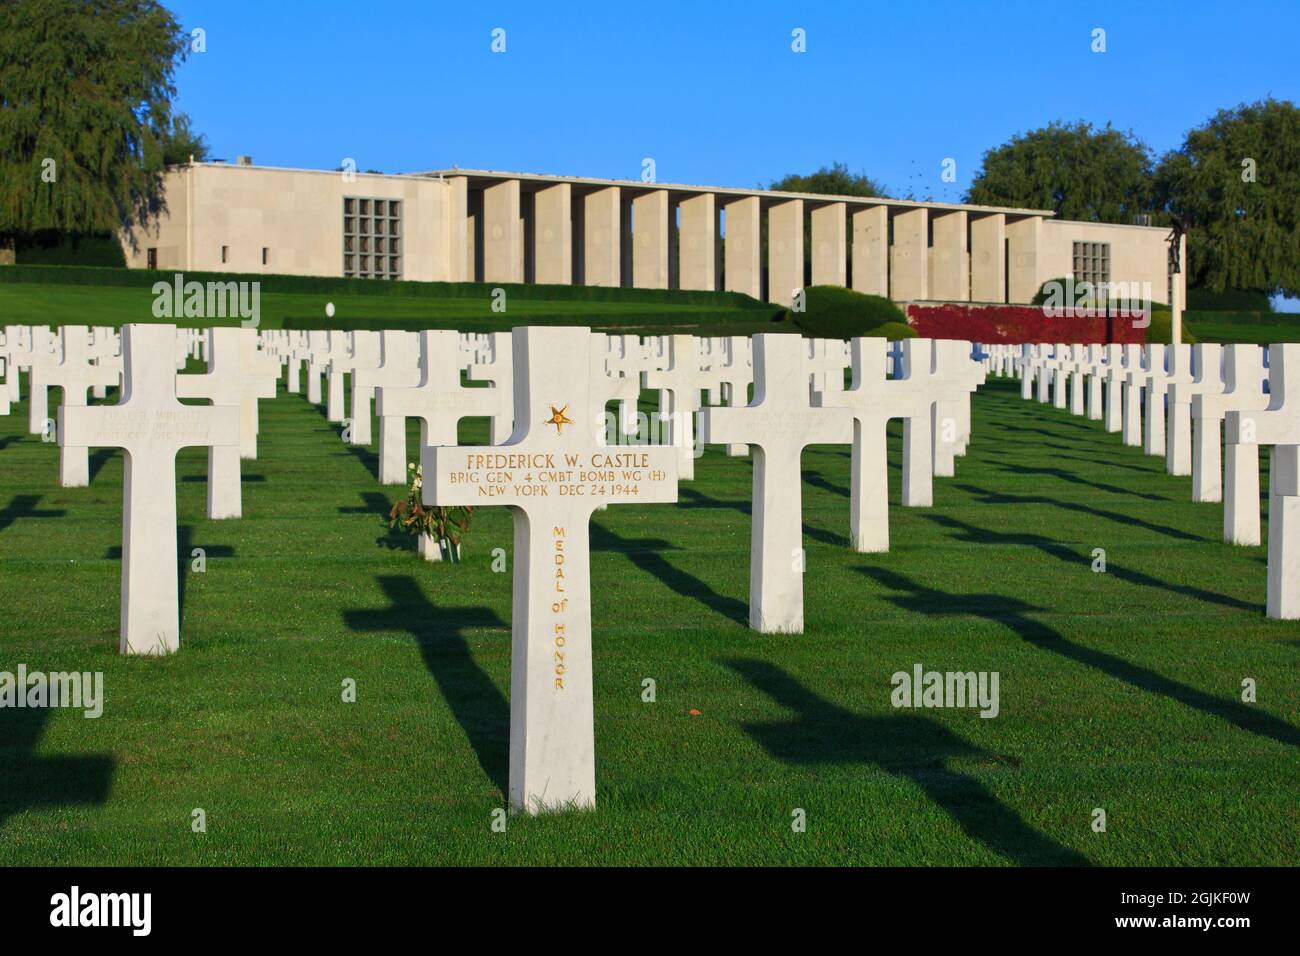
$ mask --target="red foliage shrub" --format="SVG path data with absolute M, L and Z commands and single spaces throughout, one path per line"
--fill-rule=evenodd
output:
M 985 344 L 1057 343 L 1072 344 L 1103 344 L 1107 343 L 1138 344 L 1145 342 L 1145 321 L 1141 313 L 1116 313 L 1109 316 L 1086 314 L 1081 308 L 1074 315 L 1062 314 L 1053 315 L 1043 306 L 1019 305 L 984 305 L 947 303 L 943 304 L 909 304 L 906 309 L 908 323 L 922 337 L 941 339 L 963 339 Z

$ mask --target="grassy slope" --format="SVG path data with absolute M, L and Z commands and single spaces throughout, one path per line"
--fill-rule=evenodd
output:
M 584 298 L 564 299 L 530 298 L 527 289 L 506 296 L 506 312 L 492 312 L 491 284 L 457 297 L 422 293 L 427 283 L 407 283 L 406 294 L 377 294 L 375 289 L 342 292 L 338 290 L 262 292 L 260 299 L 260 328 L 281 328 L 286 321 L 310 328 L 384 327 L 421 328 L 456 328 L 463 331 L 505 330 L 521 324 L 581 324 L 600 329 L 652 333 L 677 330 L 694 334 L 746 334 L 773 329 L 769 318 L 777 309 L 748 299 L 740 303 L 690 301 L 691 295 L 666 295 L 663 302 L 629 292 L 627 300 Z M 116 326 L 129 322 L 152 322 L 154 297 L 148 283 L 131 286 L 84 284 L 69 282 L 0 282 L 0 324 L 108 324 Z M 179 318 L 176 324 L 206 326 L 221 322 Z M 360 287 L 366 280 L 332 280 L 335 285 Z M 334 303 L 335 317 L 327 319 L 325 305 Z M 233 281 L 258 277 L 231 275 Z M 274 276 L 263 287 L 275 287 Z M 289 280 L 300 285 L 307 280 Z
M 594 518 L 593 574 L 599 807 L 595 813 L 510 821 L 507 834 L 491 832 L 491 812 L 504 801 L 508 730 L 510 575 L 491 572 L 490 549 L 510 546 L 509 516 L 497 508 L 478 513 L 464 566 L 429 566 L 388 536 L 379 515 L 395 492 L 376 485 L 373 452 L 343 447 L 321 413 L 294 395 L 263 404 L 260 461 L 247 463 L 243 521 L 205 521 L 202 452 L 182 453 L 178 486 L 182 549 L 206 548 L 207 573 L 185 573 L 182 653 L 165 661 L 116 656 L 122 465 L 117 453 L 96 452 L 90 489 L 59 490 L 54 449 L 23 433 L 25 405 L 0 423 L 0 668 L 103 670 L 108 704 L 99 721 L 66 711 L 0 710 L 0 863 L 921 863 L 1290 864 L 1299 856 L 1300 625 L 1264 619 L 1265 551 L 1220 544 L 1220 508 L 1188 502 L 1188 484 L 1095 425 L 1020 399 L 1008 384 L 994 383 L 976 399 L 974 441 L 955 478 L 937 481 L 934 509 L 891 509 L 893 551 L 859 556 L 845 548 L 847 449 L 811 448 L 804 458 L 808 633 L 798 637 L 759 636 L 745 629 L 751 464 L 709 450 L 676 506 L 616 506 Z M 1002 715 L 990 721 L 970 711 L 891 709 L 889 676 L 918 662 L 931 669 L 1000 671 Z M 1260 703 L 1239 703 L 1242 677 L 1258 680 Z M 359 702 L 340 702 L 340 681 L 357 679 Z M 1090 832 L 1093 808 L 1107 809 L 1108 833 Z M 1106 548 L 1108 573 L 1090 572 L 1091 551 Z M 658 703 L 640 701 L 643 678 L 657 680 Z M 190 832 L 194 807 L 206 809 L 208 833 Z M 794 807 L 808 811 L 807 833 L 791 833 Z M 461 439 L 483 440 L 485 427 L 469 422 Z

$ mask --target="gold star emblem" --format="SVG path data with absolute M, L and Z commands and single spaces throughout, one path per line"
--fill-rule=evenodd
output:
M 552 424 L 556 426 L 558 434 L 562 433 L 562 426 L 565 424 L 574 424 L 565 414 L 569 406 L 567 404 L 558 410 L 554 405 L 551 405 L 552 416 L 543 423 L 546 424 Z

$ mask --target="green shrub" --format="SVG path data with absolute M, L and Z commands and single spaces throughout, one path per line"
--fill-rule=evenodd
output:
M 1272 312 L 1270 297 L 1266 292 L 1255 290 L 1227 289 L 1220 291 L 1192 288 L 1187 291 L 1188 309 L 1193 310 L 1228 312 Z
M 789 312 L 791 320 L 804 334 L 817 337 L 845 339 L 863 335 L 878 335 L 877 329 L 886 324 L 906 325 L 906 317 L 900 308 L 887 298 L 868 295 L 844 288 L 831 286 L 813 286 L 805 289 L 805 308 L 803 312 Z
M 898 341 L 904 339 L 917 337 L 918 333 L 915 329 L 906 323 L 886 322 L 872 330 L 870 334 L 877 337 L 883 337 L 891 341 Z
M 1152 309 L 1150 326 L 1146 330 L 1146 342 L 1153 344 L 1171 344 L 1172 334 L 1172 312 L 1166 309 Z M 1182 323 L 1182 343 L 1187 344 L 1195 344 L 1197 340 L 1185 317 Z
M 1046 301 L 1049 294 L 1048 290 L 1049 286 L 1057 287 L 1061 289 L 1068 288 L 1070 283 L 1073 281 L 1070 277 L 1058 277 L 1044 282 L 1031 301 L 1031 305 L 1043 305 Z

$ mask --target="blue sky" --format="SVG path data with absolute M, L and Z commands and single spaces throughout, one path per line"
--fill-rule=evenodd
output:
M 1054 119 L 1081 119 L 1133 130 L 1159 153 L 1179 145 L 1185 132 L 1219 109 L 1268 96 L 1300 101 L 1299 2 L 1043 2 L 653 3 L 478 3 L 203 0 L 169 0 L 183 26 L 206 30 L 206 52 L 193 54 L 178 75 L 179 102 L 222 159 L 248 154 L 261 164 L 333 169 L 349 156 L 363 169 L 404 172 L 452 166 L 639 179 L 644 157 L 654 158 L 658 181 L 750 187 L 838 160 L 877 179 L 893 194 L 958 201 L 986 149 Z M 806 30 L 806 53 L 791 52 L 793 29 Z M 505 29 L 506 52 L 491 52 L 493 29 Z M 946 158 L 956 160 L 956 183 L 940 179 Z M 1095 28 L 1105 29 L 1106 52 L 1091 52 Z
M 453 165 L 639 179 L 643 157 L 654 157 L 659 181 L 749 186 L 840 159 L 897 192 L 953 200 L 966 188 L 984 150 L 1052 119 L 1084 119 L 1134 130 L 1159 152 L 1172 147 L 1216 109 L 1270 95 L 1300 101 L 1295 37 L 1300 31 L 1300 4 L 973 2 L 472 4 L 170 0 L 184 27 L 205 29 L 207 52 L 193 55 L 179 73 L 179 101 L 222 159 L 250 153 L 259 164 L 333 168 L 346 156 L 387 173 Z M 791 30 L 806 30 L 807 53 L 791 52 Z M 506 30 L 506 53 L 491 53 L 491 30 Z M 1093 28 L 1106 29 L 1106 53 L 1091 53 Z M 941 182 L 942 161 L 956 159 L 957 183 Z

